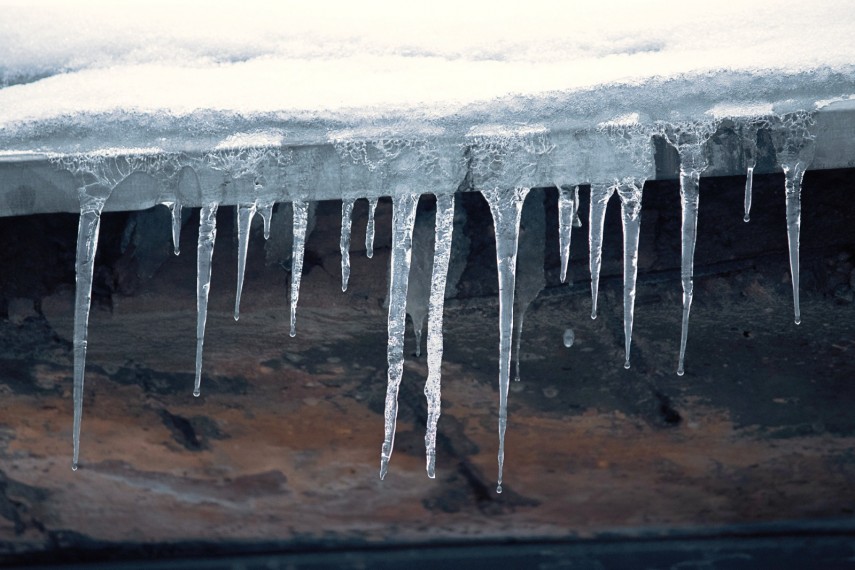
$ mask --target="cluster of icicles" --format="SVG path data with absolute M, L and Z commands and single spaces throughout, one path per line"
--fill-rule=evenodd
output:
M 342 203 L 341 260 L 342 291 L 348 287 L 351 219 L 355 199 L 369 197 L 369 218 L 365 240 L 368 258 L 373 256 L 375 196 L 390 195 L 393 203 L 393 221 L 388 316 L 388 385 L 385 403 L 385 437 L 382 443 L 380 477 L 385 477 L 393 449 L 397 412 L 397 398 L 403 372 L 408 281 L 411 267 L 414 223 L 421 189 L 431 189 L 437 200 L 428 308 L 427 345 L 428 375 L 425 388 L 428 408 L 426 447 L 428 476 L 434 477 L 437 424 L 440 413 L 440 373 L 443 349 L 443 307 L 451 248 L 456 191 L 461 180 L 470 180 L 470 189 L 481 191 L 489 205 L 494 222 L 499 286 L 499 323 L 500 327 L 498 493 L 501 489 L 514 319 L 514 296 L 522 206 L 530 188 L 524 183 L 536 175 L 544 157 L 553 156 L 553 165 L 560 164 L 559 149 L 545 130 L 529 129 L 518 132 L 503 131 L 470 137 L 457 160 L 442 156 L 429 143 L 398 140 L 335 143 L 341 162 Z M 293 149 L 265 149 L 217 150 L 198 157 L 161 153 L 77 155 L 56 156 L 51 162 L 75 175 L 79 187 L 80 217 L 77 248 L 74 341 L 74 375 L 73 470 L 78 467 L 88 320 L 101 212 L 113 189 L 131 173 L 145 172 L 161 183 L 162 203 L 172 211 L 174 252 L 178 255 L 182 205 L 177 183 L 183 168 L 193 168 L 203 189 L 197 249 L 197 342 L 194 396 L 200 395 L 203 347 L 219 199 L 224 194 L 209 188 L 237 184 L 237 214 L 239 238 L 238 277 L 234 317 L 238 319 L 251 222 L 257 212 L 264 220 L 264 237 L 268 239 L 274 203 L 293 203 L 293 245 L 290 296 L 290 336 L 294 336 L 311 188 L 306 187 L 318 167 L 317 156 L 298 161 Z M 590 184 L 589 244 L 593 319 L 596 315 L 604 217 L 609 198 L 616 192 L 620 200 L 623 228 L 624 266 L 625 367 L 629 369 L 643 185 L 653 172 L 652 136 L 663 136 L 679 153 L 682 214 L 682 262 L 683 316 L 677 373 L 683 375 L 689 316 L 693 295 L 693 261 L 697 227 L 700 175 L 708 166 L 704 146 L 721 124 L 712 120 L 671 125 L 605 124 L 598 127 L 625 161 L 632 176 L 618 176 L 604 182 L 581 175 L 575 185 L 557 180 L 562 283 L 566 280 L 572 228 L 578 226 L 579 184 Z M 779 117 L 753 118 L 734 122 L 734 128 L 742 137 L 747 176 L 745 192 L 745 222 L 749 219 L 753 170 L 756 163 L 758 131 L 768 130 L 786 178 L 785 197 L 795 317 L 799 324 L 799 243 L 801 181 L 814 153 L 813 116 L 804 112 Z M 587 156 L 576 161 L 596 163 L 598 156 Z

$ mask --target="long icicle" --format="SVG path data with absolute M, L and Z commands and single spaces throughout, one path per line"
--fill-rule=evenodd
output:
M 427 353 L 428 375 L 424 391 L 427 401 L 428 415 L 425 439 L 426 453 L 426 468 L 429 478 L 435 478 L 437 424 L 441 411 L 441 367 L 443 355 L 443 312 L 448 269 L 451 251 L 454 216 L 454 194 L 437 196 L 434 249 L 427 335 Z
M 354 202 L 353 200 L 342 200 L 342 212 L 340 242 L 341 264 L 341 286 L 343 292 L 347 290 L 351 268 L 349 255 L 351 239 L 352 217 Z
M 694 256 L 697 234 L 697 226 L 699 199 L 699 188 L 700 170 L 693 168 L 687 169 L 681 153 L 680 184 L 680 190 L 682 214 L 681 235 L 681 281 L 683 292 L 682 315 L 680 349 L 677 373 L 681 377 L 684 373 L 684 364 L 688 333 L 689 318 L 693 296 L 693 274 Z
M 497 494 L 502 492 L 505 435 L 507 424 L 507 402 L 509 387 L 516 263 L 518 248 L 520 222 L 523 203 L 528 192 L 527 188 L 481 190 L 489 205 L 494 223 L 496 243 L 497 267 L 499 286 L 499 313 L 500 349 L 499 372 L 499 427 L 498 475 Z
M 178 256 L 180 253 L 180 235 L 182 224 L 182 205 L 177 199 L 173 202 L 166 203 L 170 211 L 172 224 L 172 238 L 174 251 L 174 255 Z
M 799 258 L 800 231 L 801 219 L 801 191 L 802 183 L 805 172 L 805 165 L 800 161 L 788 164 L 781 164 L 785 175 L 785 197 L 788 245 L 794 308 L 794 321 L 797 326 L 801 323 L 799 289 L 799 279 L 800 275 Z
M 216 216 L 218 208 L 218 203 L 211 203 L 202 207 L 200 213 L 200 221 L 197 251 L 197 318 L 195 382 L 193 395 L 197 398 L 200 394 L 203 348 L 211 277 L 213 252 L 216 238 Z
M 290 299 L 290 337 L 296 336 L 296 315 L 303 265 L 308 216 L 308 203 L 304 201 L 294 201 L 292 205 L 293 211 L 293 231 L 292 254 L 292 265 Z
M 88 323 L 91 304 L 91 295 L 94 270 L 94 264 L 98 243 L 101 212 L 113 188 L 102 186 L 79 188 L 80 214 L 76 258 L 76 281 L 73 348 L 74 360 L 73 401 L 73 452 L 72 469 L 77 471 L 79 458 L 86 356 L 88 344 Z
M 375 223 L 375 214 L 378 201 L 378 198 L 368 198 L 368 219 L 366 229 L 365 243 L 366 251 L 366 255 L 369 259 L 373 257 L 374 249 Z
M 237 210 L 238 218 L 238 258 L 237 281 L 236 295 L 234 311 L 234 319 L 237 321 L 240 315 L 240 305 L 244 280 L 250 232 L 252 222 L 257 210 L 257 204 L 247 204 L 239 205 Z
M 559 213 L 559 240 L 561 264 L 560 277 L 561 283 L 565 283 L 568 269 L 571 243 L 572 231 L 577 214 L 576 209 L 577 202 L 574 198 L 574 190 L 566 189 L 557 184 L 559 191 L 558 211 Z M 575 189 L 575 194 L 578 195 L 578 185 Z
M 746 223 L 750 221 L 750 211 L 752 203 L 752 195 L 753 179 L 754 165 L 747 166 L 747 173 L 744 200 L 744 217 L 743 219 Z
M 408 283 L 411 262 L 413 230 L 419 196 L 415 194 L 404 194 L 394 197 L 393 212 L 393 226 L 388 316 L 387 320 L 388 338 L 387 350 L 388 372 L 387 392 L 385 399 L 385 433 L 381 453 L 380 479 L 385 477 L 393 450 L 398 408 L 398 393 L 403 373 L 404 355 L 403 357 L 406 320 L 406 303 Z
M 615 185 L 599 184 L 591 184 L 591 195 L 589 215 L 589 264 L 591 276 L 592 309 L 591 314 L 592 319 L 597 319 L 598 290 L 602 257 L 602 248 L 604 225 L 607 204 L 615 189 Z
M 643 182 L 626 181 L 617 189 L 621 202 L 621 208 L 623 232 L 624 298 L 625 368 L 630 369 L 630 358 L 635 299 L 638 263 L 638 254 L 640 230 Z

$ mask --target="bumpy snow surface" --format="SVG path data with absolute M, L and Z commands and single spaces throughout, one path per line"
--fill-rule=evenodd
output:
M 442 0 L 420 5 L 360 2 L 331 6 L 308 2 L 228 4 L 0 3 L 0 160 L 46 160 L 73 177 L 80 208 L 75 309 L 73 468 L 78 466 L 91 287 L 101 214 L 115 188 L 131 173 L 144 172 L 157 184 L 156 199 L 131 196 L 140 209 L 159 202 L 173 210 L 176 255 L 182 206 L 202 207 L 199 225 L 195 396 L 202 390 L 204 340 L 218 205 L 238 205 L 240 251 L 234 317 L 238 319 L 249 226 L 256 211 L 264 218 L 267 238 L 274 203 L 292 202 L 291 337 L 297 334 L 296 318 L 304 249 L 314 200 L 342 198 L 342 290 L 349 282 L 350 219 L 354 200 L 368 198 L 372 212 L 378 196 L 392 196 L 393 230 L 389 278 L 388 375 L 380 475 L 386 475 L 393 453 L 407 314 L 416 322 L 418 344 L 427 315 L 427 400 L 426 469 L 434 477 L 436 432 L 441 406 L 442 316 L 447 278 L 453 271 L 454 193 L 462 186 L 481 192 L 489 205 L 495 229 L 500 304 L 498 493 L 502 483 L 510 374 L 520 343 L 525 309 L 543 287 L 543 197 L 532 187 L 558 186 L 563 279 L 574 227 L 578 227 L 579 185 L 590 185 L 588 231 L 593 319 L 596 315 L 604 216 L 611 197 L 617 195 L 623 223 L 624 301 L 624 367 L 630 367 L 643 187 L 654 172 L 652 136 L 660 136 L 677 151 L 680 161 L 683 314 L 677 374 L 685 371 L 701 175 L 711 164 L 707 144 L 723 124 L 742 144 L 747 174 L 744 215 L 748 222 L 759 131 L 766 131 L 786 180 L 785 193 L 795 324 L 799 324 L 799 239 L 802 177 L 815 156 L 815 111 L 855 94 L 855 23 L 850 2 L 633 2 L 551 3 Z M 433 220 L 419 219 L 417 205 L 422 192 L 438 196 Z M 540 202 L 535 219 L 522 215 L 526 199 Z M 187 168 L 195 171 L 198 188 L 181 186 Z M 364 239 L 371 258 L 374 237 L 373 222 Z M 567 347 L 573 344 L 572 328 L 562 338 Z
M 485 123 L 593 124 L 638 111 L 643 121 L 714 112 L 729 113 L 813 106 L 814 102 L 850 95 L 852 88 L 853 19 L 851 2 L 778 0 L 689 3 L 672 1 L 560 3 L 441 0 L 420 5 L 393 3 L 234 2 L 220 3 L 0 2 L 0 150 L 88 151 L 109 146 L 171 150 L 206 149 L 218 144 L 316 142 L 329 136 L 330 130 L 371 127 L 395 134 L 440 135 Z

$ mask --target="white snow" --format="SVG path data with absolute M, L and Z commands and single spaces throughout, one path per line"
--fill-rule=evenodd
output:
M 286 124 L 309 119 L 336 119 L 336 129 L 365 118 L 394 117 L 409 121 L 452 116 L 474 103 L 487 103 L 500 122 L 527 121 L 527 114 L 556 95 L 618 83 L 640 85 L 657 78 L 696 76 L 703 82 L 725 73 L 749 72 L 758 78 L 811 70 L 839 71 L 851 78 L 854 29 L 851 1 L 805 2 L 799 0 L 705 3 L 606 1 L 586 4 L 533 1 L 523 3 L 440 0 L 423 5 L 364 1 L 352 3 L 261 2 L 219 3 L 6 1 L 0 2 L 0 88 L 0 129 L 10 141 L 19 129 L 27 136 L 38 134 L 41 122 L 56 130 L 122 112 L 144 125 L 150 117 L 186 117 L 200 110 L 211 112 L 204 121 L 216 123 L 220 114 Z M 774 101 L 755 101 L 750 89 L 739 94 L 749 108 L 769 107 Z M 498 105 L 499 98 L 522 95 L 529 105 Z M 287 128 L 275 136 L 262 136 L 266 144 L 288 136 Z M 824 93 L 819 85 L 817 99 L 834 99 L 839 93 Z M 723 82 L 715 87 L 724 92 L 737 87 Z M 622 109 L 612 116 L 636 112 Z

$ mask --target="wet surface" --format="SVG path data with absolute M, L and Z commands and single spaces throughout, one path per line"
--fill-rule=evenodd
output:
M 758 522 L 851 518 L 855 509 L 855 312 L 850 278 L 855 260 L 852 172 L 808 173 L 805 181 L 802 244 L 802 326 L 794 326 L 787 260 L 782 176 L 757 176 L 751 224 L 742 223 L 742 178 L 702 180 L 695 294 L 684 377 L 675 376 L 680 325 L 679 208 L 675 183 L 653 183 L 645 190 L 632 368 L 624 371 L 619 209 L 616 199 L 608 210 L 598 319 L 591 320 L 587 257 L 587 191 L 582 190 L 582 229 L 574 230 L 569 287 L 558 283 L 557 223 L 547 222 L 547 286 L 527 312 L 521 354 L 521 382 L 511 384 L 503 495 L 495 495 L 498 406 L 498 343 L 495 256 L 486 204 L 474 193 L 461 198 L 471 250 L 457 296 L 446 305 L 443 380 L 435 481 L 426 477 L 424 451 L 426 357 L 415 358 L 412 330 L 408 324 L 396 446 L 387 478 L 378 480 L 386 375 L 385 287 L 389 252 L 390 206 L 385 200 L 378 206 L 376 256 L 367 260 L 362 249 L 366 210 L 360 201 L 354 211 L 350 287 L 341 293 L 338 254 L 340 202 L 319 203 L 316 228 L 308 239 L 296 338 L 288 337 L 287 268 L 265 265 L 264 241 L 254 234 L 250 249 L 239 323 L 233 320 L 236 256 L 232 210 L 221 209 L 207 330 L 201 398 L 192 397 L 195 335 L 195 212 L 183 229 L 181 257 L 168 257 L 150 280 L 136 274 L 141 260 L 112 242 L 125 231 L 127 214 L 105 215 L 90 326 L 80 471 L 71 472 L 71 421 L 74 216 L 1 219 L 3 309 L 0 324 L 0 561 L 28 555 L 172 548 L 224 544 L 385 544 L 433 541 L 595 536 L 622 529 L 683 529 Z M 546 199 L 548 221 L 557 215 L 554 192 Z M 569 326 L 576 337 L 568 349 L 561 338 Z

